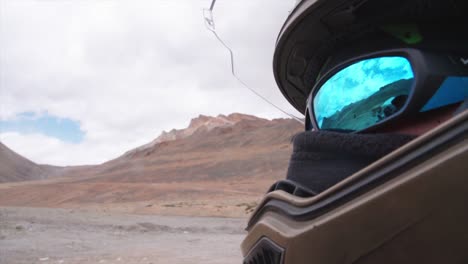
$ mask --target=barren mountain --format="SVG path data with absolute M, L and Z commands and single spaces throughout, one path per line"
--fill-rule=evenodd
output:
M 63 177 L 45 180 L 38 184 L 0 184 L 0 205 L 70 207 L 78 207 L 87 206 L 143 213 L 148 212 L 208 215 L 239 215 L 239 212 L 250 211 L 254 203 L 275 180 L 284 178 L 291 150 L 291 137 L 303 128 L 298 122 L 290 119 L 281 119 L 269 120 L 241 114 L 232 114 L 227 116 L 221 115 L 216 117 L 200 116 L 192 120 L 186 129 L 164 132 L 152 142 L 127 152 L 121 156 L 101 165 L 67 170 Z
M 49 174 L 55 171 L 55 167 L 51 166 L 47 166 L 39 165 L 23 157 L 10 149 L 0 142 L 0 182 L 12 182 L 43 179 Z
M 254 116 L 235 113 L 228 116 L 223 115 L 219 115 L 216 117 L 211 117 L 203 115 L 200 115 L 196 118 L 192 119 L 188 127 L 184 129 L 178 130 L 174 129 L 168 132 L 163 131 L 160 136 L 148 144 L 142 146 L 128 152 L 125 154 L 129 154 L 151 148 L 158 144 L 166 141 L 170 141 L 187 138 L 195 133 L 208 132 L 215 128 L 229 127 L 241 121 L 257 121 L 262 120 Z

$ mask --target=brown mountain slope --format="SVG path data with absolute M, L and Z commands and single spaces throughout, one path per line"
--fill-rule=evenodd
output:
M 39 165 L 23 157 L 16 153 L 0 142 L 0 182 L 12 182 L 44 179 L 54 168 Z
M 259 198 L 275 180 L 284 178 L 291 150 L 290 142 L 293 135 L 302 130 L 302 125 L 291 119 L 268 120 L 246 115 L 234 114 L 227 116 L 209 117 L 203 116 L 193 119 L 188 128 L 166 132 L 152 142 L 130 151 L 115 159 L 98 166 L 92 166 L 80 169 L 69 169 L 64 178 L 44 180 L 39 184 L 26 184 L 0 185 L 0 205 L 71 207 L 94 207 L 142 213 L 192 214 L 203 215 L 241 215 L 250 210 L 253 202 Z
M 149 182 L 153 183 L 208 180 L 209 181 L 220 181 L 228 179 L 251 179 L 256 178 L 277 179 L 283 176 L 288 162 L 290 150 L 289 148 L 291 137 L 302 128 L 295 120 L 286 119 L 268 120 L 247 116 L 233 124 L 213 127 L 201 126 L 190 135 L 179 139 L 161 142 L 149 147 L 135 151 L 128 152 L 121 157 L 104 164 L 91 174 L 94 179 L 89 179 L 85 181 L 134 182 Z M 190 123 L 196 123 L 196 119 Z M 213 117 L 210 121 L 217 119 Z

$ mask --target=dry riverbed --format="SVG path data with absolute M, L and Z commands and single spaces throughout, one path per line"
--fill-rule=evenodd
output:
M 171 216 L 137 215 L 97 212 L 89 210 L 10 207 L 0 207 L 0 264 L 29 263 L 141 263 L 179 264 L 214 263 L 218 264 L 243 263 L 239 247 L 241 241 L 245 235 L 244 227 L 246 223 L 246 218 L 226 218 Z

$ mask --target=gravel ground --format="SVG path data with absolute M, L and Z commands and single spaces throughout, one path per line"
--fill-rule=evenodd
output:
M 214 263 L 219 264 L 242 263 L 242 259 L 239 246 L 245 234 L 244 228 L 247 219 L 200 217 L 134 215 L 96 212 L 80 210 L 37 208 L 0 207 L 0 264 L 27 263 L 143 263 L 179 264 Z

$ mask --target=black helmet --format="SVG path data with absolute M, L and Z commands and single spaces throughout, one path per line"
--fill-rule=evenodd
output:
M 402 135 L 320 132 L 303 132 L 295 137 L 293 153 L 289 166 L 287 179 L 273 185 L 257 207 L 250 219 L 247 228 L 248 233 L 241 246 L 245 264 L 269 263 L 274 264 L 331 263 L 465 263 L 468 259 L 466 248 L 468 241 L 466 198 L 468 187 L 466 176 L 468 111 L 464 111 L 443 124 L 415 139 L 396 137 Z M 461 92 L 462 100 L 468 91 L 468 31 L 466 19 L 468 0 L 303 0 L 298 3 L 288 18 L 279 35 L 274 56 L 274 74 L 280 89 L 289 102 L 319 129 L 337 128 L 336 124 L 358 123 L 367 129 L 395 120 L 400 120 L 408 114 L 433 109 L 440 111 L 440 101 L 432 102 L 447 80 L 451 80 L 449 95 Z M 374 63 L 373 59 L 390 58 L 390 61 L 375 63 L 391 70 L 397 61 L 400 71 L 387 71 L 398 77 L 378 86 L 368 97 L 341 103 L 342 108 L 330 115 L 307 117 L 317 113 L 315 100 L 331 80 L 339 79 L 344 71 L 346 77 L 360 74 L 353 67 L 361 63 Z M 345 97 L 347 90 L 329 97 L 338 102 Z M 376 123 L 366 124 L 359 115 L 376 118 Z M 341 122 L 347 118 L 362 120 L 358 122 Z M 350 131 L 363 131 L 362 127 Z M 340 89 L 341 83 L 332 87 Z
M 293 106 L 300 112 L 306 114 L 307 99 L 314 86 L 323 74 L 338 63 L 357 56 L 385 49 L 413 48 L 419 50 L 459 54 L 465 54 L 468 60 L 468 30 L 466 19 L 468 2 L 464 0 L 415 0 L 411 1 L 403 0 L 303 0 L 298 3 L 284 24 L 278 37 L 273 62 L 273 68 L 276 81 L 282 93 Z

